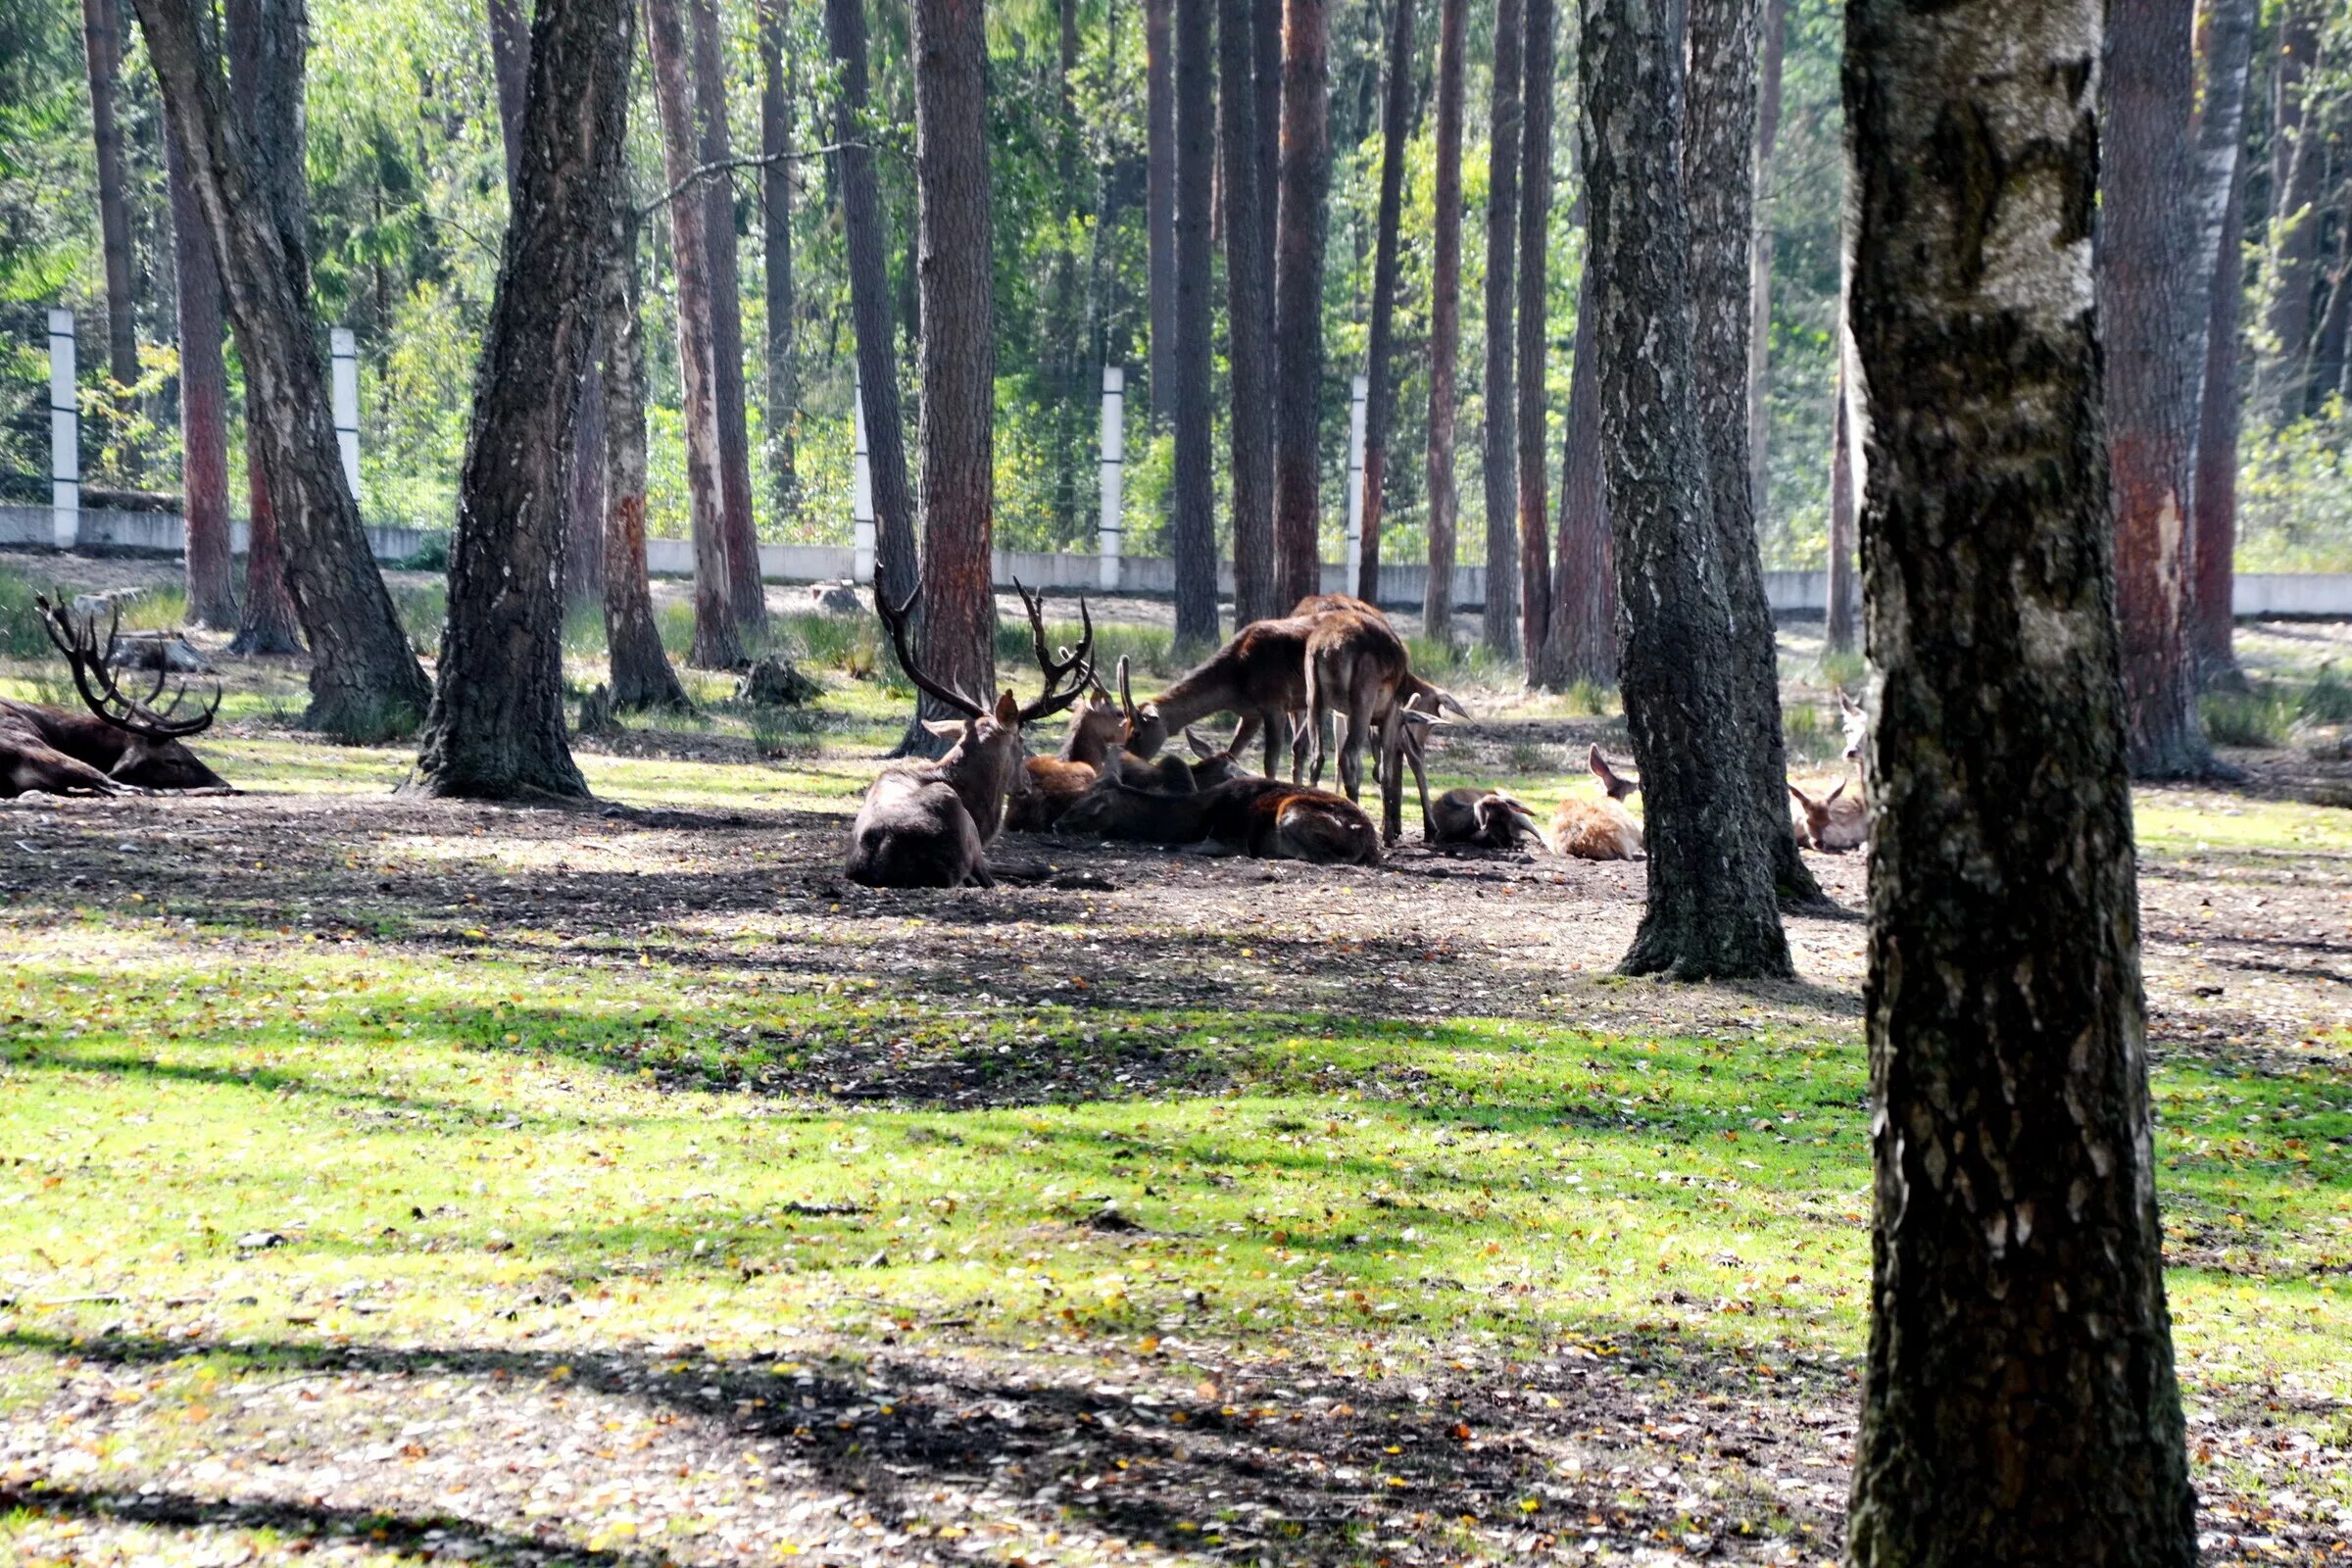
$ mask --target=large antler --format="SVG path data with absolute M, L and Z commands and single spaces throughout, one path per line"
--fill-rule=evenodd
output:
M 969 697 L 922 672 L 913 656 L 908 637 L 908 615 L 921 591 L 920 574 L 906 599 L 894 608 L 885 590 L 880 568 L 877 564 L 874 582 L 876 610 L 890 634 L 900 664 L 915 687 L 968 718 L 979 718 L 985 711 L 982 706 Z
M 1024 588 L 1015 577 L 1012 581 L 1030 619 L 1036 656 L 1046 679 L 1039 700 L 1020 709 L 1020 721 L 1025 725 L 1070 707 L 1094 680 L 1091 658 L 1095 637 L 1090 611 L 1083 596 L 1080 600 L 1083 633 L 1077 651 L 1062 649 L 1059 661 L 1049 656 L 1041 598 Z M 1066 690 L 1058 689 L 1061 681 L 1075 672 L 1076 677 Z
M 110 602 L 110 629 L 102 643 L 96 635 L 94 615 L 75 616 L 41 595 L 34 601 L 45 631 L 69 664 L 78 694 L 91 711 L 109 724 L 145 739 L 158 741 L 183 738 L 206 730 L 213 722 L 223 694 L 218 679 L 210 702 L 195 716 L 179 717 L 187 694 L 185 681 L 179 683 L 163 709 L 154 706 L 169 674 L 159 662 L 153 682 L 144 697 L 133 698 L 120 689 L 106 661 L 120 624 L 120 607 Z

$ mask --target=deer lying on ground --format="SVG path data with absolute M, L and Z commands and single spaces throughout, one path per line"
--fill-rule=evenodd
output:
M 1571 799 L 1562 801 L 1553 813 L 1549 845 L 1553 852 L 1563 857 L 1600 860 L 1642 858 L 1642 829 L 1620 803 L 1640 788 L 1640 782 L 1615 774 L 1595 743 L 1589 750 L 1588 766 L 1603 788 L 1605 798 L 1598 803 Z
M 1045 677 L 1040 698 L 1021 707 L 1008 687 L 991 710 L 922 671 L 909 645 L 906 620 L 920 582 L 900 605 L 893 607 L 876 576 L 876 608 L 889 632 L 902 667 L 917 688 L 961 715 L 958 719 L 926 721 L 926 729 L 956 744 L 938 760 L 896 766 L 875 779 L 854 824 L 845 874 L 869 887 L 994 887 L 984 852 L 1003 822 L 1007 792 L 1025 780 L 1020 748 L 1021 727 L 1071 706 L 1093 681 L 1091 614 L 1081 600 L 1083 635 L 1078 649 L 1057 660 L 1048 654 L 1039 601 L 1015 584 L 1029 610 L 1036 654 Z
M 1069 807 L 1095 786 L 1104 758 L 1117 749 L 1127 726 L 1116 700 L 1099 684 L 1091 684 L 1074 710 L 1067 736 L 1055 758 L 1024 758 L 1027 788 L 1014 790 L 1008 802 L 1005 828 L 1009 831 L 1032 832 L 1050 829 Z
M 1437 799 L 1428 834 L 1431 843 L 1502 850 L 1516 849 L 1524 837 L 1543 838 L 1535 818 L 1525 806 L 1505 793 L 1464 786 L 1445 793 Z
M 182 744 L 213 724 L 222 696 L 217 683 L 210 702 L 186 713 L 183 683 L 160 709 L 155 706 L 169 672 L 159 667 L 147 693 L 135 698 L 120 688 L 102 651 L 115 646 L 117 626 L 100 639 L 91 618 L 74 616 L 42 596 L 34 601 L 45 631 L 66 660 L 87 713 L 13 699 L 0 699 L 0 798 L 37 791 L 62 795 L 123 795 L 152 791 L 230 793 L 230 787 Z
M 1110 778 L 1072 807 L 1058 826 L 1061 833 L 1165 845 L 1207 843 L 1221 851 L 1263 858 L 1293 858 L 1322 863 L 1377 863 L 1380 858 L 1379 838 L 1370 817 L 1344 797 L 1264 777 L 1240 776 L 1188 795 L 1142 790 Z
M 1868 837 L 1867 807 L 1858 789 L 1852 797 L 1846 796 L 1846 781 L 1841 780 L 1819 800 L 1792 782 L 1787 786 L 1792 799 L 1791 825 L 1799 845 L 1827 853 L 1841 853 L 1864 846 Z

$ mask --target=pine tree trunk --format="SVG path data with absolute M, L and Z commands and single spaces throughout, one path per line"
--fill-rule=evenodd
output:
M 1908 0 L 1847 0 L 1844 83 L 1854 264 L 1851 302 L 1868 449 L 1862 526 L 1871 651 L 1882 691 L 1872 745 L 1871 964 L 1866 988 L 1876 1196 L 1873 1315 L 1845 1557 L 1859 1568 L 1964 1568 L 2030 1561 L 2081 1568 L 2186 1568 L 2198 1555 L 2161 1267 L 2134 882 L 2090 242 L 2097 175 L 2102 0 L 1963 0 L 1927 10 Z
M 914 0 L 912 11 L 916 96 L 916 160 L 921 256 L 920 433 L 924 596 L 921 658 L 928 673 L 985 703 L 994 690 L 993 434 L 994 348 L 986 39 L 982 0 Z M 937 753 L 942 743 L 915 727 L 904 749 Z
M 1760 521 L 1768 514 L 1769 493 L 1771 279 L 1774 251 L 1773 208 L 1778 136 L 1782 112 L 1785 42 L 1789 0 L 1763 0 L 1754 162 L 1756 210 L 1751 252 L 1747 416 L 1751 514 Z
M 1532 673 L 1548 642 L 1551 588 L 1547 503 L 1548 239 L 1552 173 L 1552 133 L 1556 23 L 1552 0 L 1524 0 L 1525 20 L 1522 162 L 1517 261 L 1515 490 L 1521 606 L 1521 642 Z
M 1427 439 L 1428 572 L 1423 611 L 1425 633 L 1445 647 L 1452 644 L 1453 579 L 1457 549 L 1458 491 L 1455 472 L 1459 360 L 1462 217 L 1461 157 L 1464 121 L 1467 0 L 1440 0 L 1434 164 L 1434 223 L 1430 321 L 1430 402 Z
M 2194 776 L 2212 768 L 2196 707 L 2194 670 L 2186 639 L 2190 556 L 2189 511 L 2208 299 L 2198 287 L 2196 204 L 2180 199 L 2195 186 L 2186 107 L 2195 100 L 2188 8 L 2164 0 L 2110 0 L 2111 34 L 2102 79 L 2105 101 L 2100 139 L 2100 212 L 2096 270 L 2115 522 L 2114 569 L 2121 625 L 2129 759 L 2134 775 L 2149 778 Z
M 687 662 L 698 667 L 727 669 L 744 663 L 740 622 L 728 568 L 728 536 L 721 491 L 721 462 L 716 394 L 706 205 L 690 180 L 697 159 L 687 44 L 679 13 L 680 0 L 644 0 L 644 16 L 667 186 L 676 189 L 666 205 L 671 226 L 671 257 L 675 282 L 677 354 L 682 377 L 687 474 L 694 558 L 695 632 Z
M 2324 271 L 2325 306 L 2321 311 L 2303 379 L 2303 401 L 2298 413 L 2315 414 L 2343 384 L 2348 329 L 2352 327 L 2352 290 L 2345 287 L 2346 278 L 2352 275 L 2352 258 L 2339 258 Z M 2343 224 L 2352 214 L 2338 220 L 2337 240 L 2347 237 Z
M 1157 426 L 1169 416 L 1175 400 L 1175 236 L 1176 121 L 1173 47 L 1174 0 L 1145 0 L 1147 78 L 1147 280 L 1148 294 L 1150 405 L 1152 425 Z
M 1330 168 L 1328 80 L 1329 0 L 1285 0 L 1282 66 L 1281 182 L 1277 239 L 1275 518 L 1277 602 L 1283 610 L 1321 589 L 1319 486 L 1321 385 L 1324 358 L 1321 331 L 1321 277 L 1327 233 Z
M 133 290 L 134 261 L 123 143 L 117 116 L 122 49 L 117 0 L 82 0 L 85 54 L 98 188 L 101 246 L 107 306 L 108 368 L 113 380 L 125 389 L 139 380 Z
M 647 434 L 645 364 L 638 278 L 636 220 L 628 204 L 625 184 L 610 218 L 600 293 L 603 346 L 602 386 L 609 423 L 606 451 L 608 514 L 604 539 L 604 609 L 612 697 L 616 710 L 691 706 L 664 650 L 651 601 L 646 557 Z
M 792 221 L 794 104 L 784 57 L 785 19 L 781 0 L 760 0 L 760 41 L 762 69 L 761 115 L 763 167 L 761 177 L 763 254 L 766 317 L 764 408 L 771 482 L 778 524 L 789 531 L 797 519 L 799 497 L 796 469 L 798 396 Z
M 1496 0 L 1491 104 L 1489 201 L 1486 229 L 1484 427 L 1483 470 L 1486 537 L 1483 641 L 1492 654 L 1505 658 L 1517 655 L 1516 409 L 1514 312 L 1518 189 L 1521 163 L 1524 0 Z
M 1838 331 L 1839 357 L 1836 385 L 1826 569 L 1825 650 L 1835 653 L 1851 653 L 1857 644 L 1856 559 L 1856 501 L 1847 366 L 1851 348 L 1841 319 Z
M 1212 262 L 1209 237 L 1215 145 L 1212 36 L 1214 0 L 1175 0 L 1175 86 L 1176 106 L 1174 382 L 1175 471 L 1171 542 L 1175 573 L 1175 641 L 1177 648 L 1206 650 L 1220 640 L 1213 488 L 1213 429 L 1210 404 Z
M 1592 296 L 1593 270 L 1589 250 L 1579 289 L 1566 428 L 1563 442 L 1562 492 L 1548 633 L 1542 661 L 1531 661 L 1531 682 L 1546 689 L 1559 690 L 1582 680 L 1605 688 L 1618 684 L 1617 612 L 1614 556 L 1603 467 L 1602 425 L 1597 375 L 1597 315 Z
M 1259 181 L 1252 42 L 1252 0 L 1224 0 L 1218 25 L 1221 179 L 1226 249 L 1227 309 L 1231 402 L 1228 418 L 1237 626 L 1282 612 L 1275 603 L 1272 500 L 1272 300 L 1266 285 L 1267 226 L 1260 210 L 1273 204 L 1275 189 Z
M 1688 11 L 1689 65 L 1682 173 L 1690 212 L 1690 272 L 1694 318 L 1693 349 L 1700 433 L 1707 459 L 1720 568 L 1728 602 L 1742 709 L 1739 727 L 1746 736 L 1755 829 L 1771 847 L 1776 886 L 1783 898 L 1798 905 L 1821 905 L 1826 898 L 1798 852 L 1789 815 L 1775 624 L 1764 586 L 1753 504 L 1752 472 L 1746 448 L 1752 259 L 1755 227 L 1753 166 L 1757 114 L 1758 0 L 1690 0 Z
M 488 799 L 587 796 L 589 790 L 570 755 L 565 725 L 563 646 L 564 556 L 572 493 L 573 431 L 583 383 L 592 373 L 613 189 L 620 183 L 634 39 L 628 0 L 538 0 L 511 221 L 476 371 L 451 564 L 447 621 L 416 784 L 424 794 Z
M 1414 24 L 1414 0 L 1395 0 L 1388 48 L 1382 116 L 1383 152 L 1380 172 L 1373 293 L 1367 359 L 1367 398 L 1360 521 L 1359 575 L 1353 592 L 1367 602 L 1377 603 L 1380 574 L 1380 538 L 1395 377 L 1391 361 L 1398 276 L 1402 185 L 1411 106 Z
M 708 236 L 710 321 L 719 459 L 719 491 L 723 515 L 728 593 L 741 626 L 755 631 L 765 626 L 766 617 L 751 479 L 745 384 L 740 270 L 731 175 L 709 177 L 701 186 Z M 732 157 L 723 40 L 715 0 L 686 0 L 692 28 L 693 74 L 700 156 L 705 165 L 722 164 Z
M 2322 123 L 2313 110 L 2320 95 L 2310 80 L 2320 58 L 2320 8 L 2316 0 L 2287 0 L 2278 24 L 2278 49 L 2272 140 L 2273 171 L 2264 327 L 2269 346 L 2258 368 L 2254 402 L 2259 417 L 2276 424 L 2300 415 L 2312 321 L 2314 272 L 2320 235 L 2319 202 L 2327 159 Z
M 2232 610 L 2239 431 L 2243 408 L 2239 336 L 2244 284 L 2242 242 L 2247 172 L 2246 123 L 2257 8 L 2254 0 L 2203 0 L 2198 9 L 2196 43 L 2203 69 L 2195 126 L 2200 230 L 2197 253 L 2207 316 L 2192 485 L 2188 652 L 2200 685 L 2229 684 L 2239 678 L 2233 649 L 2234 619 Z
M 1694 248 L 1675 151 L 1682 139 L 1676 81 L 1679 42 L 1645 0 L 1585 0 L 1581 57 L 1589 247 L 1607 481 L 1621 610 L 1623 692 L 1633 750 L 1642 778 L 1648 900 L 1623 971 L 1686 977 L 1787 976 L 1792 970 L 1776 899 L 1772 844 L 1753 812 L 1751 710 L 1716 538 L 1711 457 L 1701 436 L 1689 260 Z
M 499 116 L 506 173 L 511 192 L 518 172 L 530 65 L 530 16 L 525 0 L 487 0 L 486 6 L 496 108 Z
M 288 580 L 280 531 L 265 469 L 267 460 L 250 392 L 247 401 L 245 439 L 248 479 L 247 493 L 248 528 L 245 594 L 240 608 L 238 627 L 227 651 L 241 657 L 294 657 L 304 653 L 299 620 Z
M 226 393 L 219 273 L 199 204 L 188 177 L 178 133 L 167 121 L 164 136 L 173 231 L 180 369 L 179 384 L 187 612 L 192 624 L 229 630 L 238 626 L 227 493 Z
M 1276 350 L 1278 245 L 1281 192 L 1281 140 L 1283 132 L 1284 0 L 1252 0 L 1251 28 L 1255 107 L 1253 126 L 1258 174 L 1257 214 L 1260 235 L 1257 247 L 1270 388 L 1278 384 Z M 1268 473 L 1269 530 L 1272 526 L 1274 450 L 1280 438 L 1269 421 Z M 1279 543 L 1273 543 L 1271 561 L 1279 561 Z M 1285 602 L 1274 612 L 1287 612 L 1291 605 Z
M 247 40 L 268 68 L 240 73 L 233 109 L 212 15 L 177 0 L 139 0 L 139 16 L 168 110 L 183 134 L 189 173 L 220 270 L 249 389 L 249 432 L 286 537 L 286 579 L 312 654 L 310 724 L 331 732 L 378 734 L 412 725 L 425 711 L 429 688 L 398 619 L 342 471 L 309 288 L 301 127 L 303 19 L 300 0 L 251 0 L 228 11 L 253 24 Z
M 864 121 L 869 99 L 866 25 L 862 0 L 824 0 L 828 42 L 841 74 L 835 131 L 847 266 L 877 523 L 877 563 L 885 593 L 903 603 L 915 587 L 917 571 L 913 498 L 906 455 L 885 233 L 875 155 Z

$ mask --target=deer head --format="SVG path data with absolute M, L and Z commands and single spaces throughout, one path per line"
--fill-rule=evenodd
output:
M 1589 748 L 1588 767 L 1599 781 L 1611 800 L 1621 801 L 1640 790 L 1641 784 L 1639 779 L 1628 779 L 1616 773 L 1607 762 L 1598 746 L 1594 744 Z
M 1139 707 L 1132 698 L 1128 657 L 1121 656 L 1117 667 L 1118 697 L 1126 721 L 1125 748 L 1141 758 L 1155 757 L 1168 740 L 1169 728 L 1155 702 L 1147 702 Z
M 146 693 L 136 698 L 122 689 L 106 660 L 120 627 L 120 607 L 112 607 L 109 630 L 102 639 L 96 632 L 94 616 L 77 616 L 41 595 L 34 600 L 45 632 L 68 663 L 77 693 L 90 712 L 122 737 L 120 751 L 105 767 L 110 777 L 126 786 L 158 790 L 228 789 L 227 784 L 181 744 L 184 739 L 207 730 L 214 721 L 223 694 L 217 680 L 210 701 L 189 711 L 185 681 L 176 683 L 168 701 L 156 707 L 170 673 L 159 666 Z
M 1844 746 L 1844 759 L 1849 761 L 1860 761 L 1867 739 L 1869 723 L 1866 710 L 1841 691 L 1839 697 Z

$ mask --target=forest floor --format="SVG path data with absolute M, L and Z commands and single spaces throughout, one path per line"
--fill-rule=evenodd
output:
M 1859 915 L 1789 920 L 1797 983 L 1685 987 L 1611 975 L 1640 910 L 1642 867 L 1400 849 L 1380 868 L 1319 868 L 1005 838 L 991 858 L 1029 881 L 952 894 L 870 893 L 839 876 L 845 824 L 906 707 L 871 667 L 871 634 L 797 621 L 783 629 L 829 688 L 814 711 L 784 719 L 734 712 L 723 678 L 697 677 L 707 716 L 582 744 L 595 806 L 522 810 L 395 796 L 410 751 L 334 745 L 292 728 L 300 684 L 285 664 L 232 664 L 221 725 L 197 748 L 246 795 L 0 806 L 0 1560 L 31 1564 L 903 1562 L 1418 1564 L 1478 1560 L 1825 1562 L 1838 1551 L 1866 1323 L 1870 1206 Z M 2310 730 L 2232 756 L 2245 786 L 2141 790 L 2137 808 L 2168 1275 L 2208 1563 L 2352 1562 L 2352 818 Z M 1571 760 L 1623 735 L 1606 703 L 1526 698 L 1468 666 L 1449 675 L 1481 720 L 1446 733 L 1433 789 L 1478 777 L 1539 805 L 1591 788 Z M 2352 652 L 2352 628 L 2248 627 L 2248 664 L 2285 690 Z M 1788 642 L 1792 745 L 1837 772 L 1819 648 Z M 1157 681 L 1165 630 L 1122 610 L 1118 635 Z M 1863 903 L 1860 856 L 1811 860 L 1847 911 Z M 0 693 L 55 692 L 56 672 L 0 661 Z M 123 564 L 40 563 L 85 590 Z

